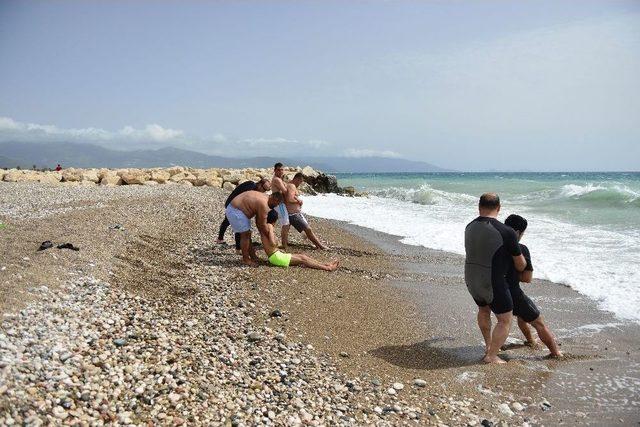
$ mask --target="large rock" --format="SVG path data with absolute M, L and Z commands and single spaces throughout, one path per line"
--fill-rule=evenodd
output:
M 230 182 L 224 182 L 222 188 L 227 191 L 233 191 L 236 187 L 236 185 L 235 185 Z
M 39 182 L 39 176 L 38 172 L 13 169 L 7 171 L 4 175 L 3 180 L 6 182 Z
M 187 181 L 191 184 L 192 184 L 191 180 L 196 180 L 195 176 L 189 172 L 185 171 L 177 173 L 171 176 L 170 181 L 178 183 L 183 181 Z
M 53 184 L 59 184 L 63 175 L 59 172 L 44 172 L 39 175 L 39 179 L 38 179 L 40 183 Z
M 223 180 L 226 183 L 230 183 L 236 185 L 242 181 L 246 180 L 245 179 L 244 175 L 242 175 L 238 173 L 230 173 L 222 176 Z
M 142 185 L 144 182 L 149 180 L 150 175 L 147 171 L 138 169 L 127 169 L 129 170 L 119 171 L 118 174 L 121 177 L 125 184 L 130 185 Z
M 301 171 L 305 177 L 310 178 L 317 178 L 319 175 L 319 173 L 309 166 L 305 166 Z
M 155 170 L 151 171 L 150 179 L 158 183 L 163 184 L 171 178 L 171 174 L 166 170 Z
M 210 177 L 205 180 L 205 185 L 211 187 L 220 188 L 223 186 L 223 182 L 222 178 L 216 177 Z
M 298 188 L 301 193 L 306 194 L 313 195 L 317 195 L 317 193 L 310 185 L 305 182 L 303 182 Z
M 109 173 L 104 174 L 101 179 L 100 181 L 100 185 L 111 186 L 115 186 L 124 184 L 122 178 L 112 171 L 109 171 Z
M 6 172 L 5 170 L 0 169 L 0 181 L 3 181 L 4 176 Z
M 90 169 L 86 170 L 82 170 L 81 175 L 82 179 L 80 180 L 85 181 L 90 181 L 94 183 L 98 183 L 100 182 L 99 171 L 94 169 Z
M 148 186 L 155 186 L 159 185 L 158 181 L 150 180 L 144 182 L 143 185 Z
M 168 168 L 165 170 L 172 176 L 176 175 L 177 174 L 185 172 L 187 170 L 183 167 L 179 166 L 176 166 Z
M 321 173 L 315 178 L 305 177 L 305 182 L 309 184 L 316 192 L 321 193 L 341 193 L 341 188 L 338 186 L 336 177 L 332 175 L 328 175 Z
M 83 169 L 69 168 L 68 169 L 64 169 L 62 172 L 62 181 L 65 182 L 79 182 L 83 180 Z

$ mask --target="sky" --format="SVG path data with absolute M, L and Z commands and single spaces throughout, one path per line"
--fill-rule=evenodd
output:
M 231 157 L 269 156 L 383 156 L 419 160 L 455 170 L 640 170 L 640 2 L 634 1 L 311 1 L 134 1 L 60 1 L 4 0 L 0 2 L 0 141 L 93 143 L 118 150 L 171 146 Z

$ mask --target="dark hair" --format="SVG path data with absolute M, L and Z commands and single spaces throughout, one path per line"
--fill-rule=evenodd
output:
M 299 179 L 297 178 L 304 179 L 304 174 L 302 172 L 298 172 L 294 175 L 293 179 Z
M 277 221 L 278 217 L 278 215 L 274 208 L 273 209 L 269 211 L 267 217 L 267 223 L 269 224 L 273 224 Z
M 499 196 L 495 193 L 484 193 L 480 198 L 479 203 L 479 207 L 482 208 L 490 209 L 494 210 L 500 206 L 500 200 Z
M 284 201 L 284 197 L 282 193 L 280 192 L 273 192 L 271 195 L 271 197 L 273 197 L 277 199 L 279 203 L 282 203 Z
M 269 181 L 269 180 L 265 178 L 261 178 L 256 184 L 257 185 L 262 185 L 264 189 L 264 184 Z
M 521 216 L 514 214 L 510 214 L 506 219 L 504 223 L 512 228 L 517 231 L 521 232 L 521 233 L 525 231 L 527 227 L 528 223 L 526 219 Z
M 275 162 L 274 169 L 275 169 L 283 167 L 283 164 L 279 162 L 277 162 L 276 164 Z

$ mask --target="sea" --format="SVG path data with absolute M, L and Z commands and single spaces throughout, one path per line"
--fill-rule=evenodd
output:
M 479 196 L 485 192 L 496 192 L 500 195 L 502 208 L 498 219 L 503 220 L 512 213 L 526 217 L 529 225 L 521 241 L 530 248 L 534 270 L 534 277 L 569 286 L 598 302 L 601 308 L 612 312 L 619 318 L 640 323 L 640 172 L 625 173 L 415 173 L 337 174 L 340 187 L 351 186 L 368 195 L 364 197 L 347 197 L 331 194 L 306 197 L 303 210 L 310 215 L 344 221 L 401 237 L 401 242 L 460 254 L 464 254 L 464 230 L 466 225 L 478 215 L 477 206 Z

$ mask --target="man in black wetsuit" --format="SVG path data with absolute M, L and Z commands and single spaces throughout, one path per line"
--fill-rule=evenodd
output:
M 510 266 L 514 266 L 519 273 L 526 268 L 526 262 L 521 252 L 515 231 L 496 220 L 500 209 L 500 200 L 496 193 L 486 193 L 481 196 L 479 203 L 479 216 L 467 225 L 465 231 L 465 281 L 469 292 L 478 306 L 477 321 L 485 342 L 486 349 L 483 361 L 487 363 L 507 363 L 496 355 L 508 336 L 512 318 L 513 303 L 505 277 Z M 496 327 L 491 332 L 491 311 L 497 316 Z
M 236 196 L 247 191 L 254 191 L 265 192 L 270 191 L 271 188 L 269 179 L 262 178 L 260 181 L 256 182 L 250 180 L 238 185 L 231 193 L 225 201 L 225 209 Z M 225 214 L 225 216 L 220 226 L 218 238 L 216 243 L 224 243 L 224 235 L 230 224 Z M 235 232 L 235 247 L 238 252 L 240 249 L 240 234 Z
M 533 269 L 529 249 L 525 245 L 520 243 L 520 248 L 527 264 L 523 272 L 518 273 L 512 265 L 508 271 L 506 276 L 513 302 L 513 315 L 517 317 L 518 327 L 522 332 L 526 339 L 525 344 L 535 347 L 536 345 L 529 327 L 529 323 L 535 328 L 537 333 L 541 340 L 548 348 L 550 353 L 547 357 L 557 358 L 563 356 L 552 333 L 545 323 L 538 308 L 535 304 L 523 291 L 520 287 L 520 282 L 530 283 L 532 279 L 532 275 Z M 512 214 L 507 217 L 504 224 L 514 229 L 520 241 L 527 227 L 528 223 L 526 219 L 518 215 Z

